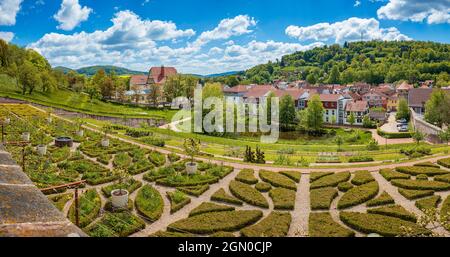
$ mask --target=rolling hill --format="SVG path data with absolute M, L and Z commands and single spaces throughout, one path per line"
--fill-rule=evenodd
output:
M 66 73 L 70 72 L 72 70 L 80 74 L 85 74 L 83 75 L 91 76 L 95 74 L 98 70 L 103 69 L 104 69 L 107 74 L 109 74 L 114 70 L 117 76 L 118 75 L 135 75 L 146 74 L 147 72 L 136 71 L 120 67 L 109 65 L 105 65 L 107 66 L 93 66 L 85 67 L 74 70 L 66 67 L 60 66 L 54 68 L 54 69 L 62 71 Z

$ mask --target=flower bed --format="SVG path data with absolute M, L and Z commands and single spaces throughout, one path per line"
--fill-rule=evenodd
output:
M 123 189 L 128 191 L 129 193 L 130 194 L 142 186 L 142 182 L 136 180 L 132 178 L 122 183 L 118 183 L 110 185 L 107 186 L 102 188 L 102 190 L 103 194 L 107 197 L 109 197 L 111 196 L 111 192 L 116 189 Z
M 95 189 L 90 189 L 85 192 L 79 199 L 79 227 L 83 228 L 90 224 L 98 216 L 101 206 L 101 201 L 100 197 Z M 68 216 L 71 222 L 75 224 L 75 203 L 73 202 L 69 210 Z
M 197 215 L 180 220 L 175 222 L 171 224 L 167 227 L 168 231 L 176 231 L 180 230 L 196 234 L 210 234 L 215 232 L 224 231 L 236 231 L 240 229 L 253 224 L 262 218 L 263 214 L 261 211 L 253 210 L 247 211 L 230 211 L 207 213 Z
M 386 192 L 384 191 L 381 195 L 376 198 L 371 200 L 366 203 L 366 206 L 371 207 L 395 203 L 394 199 Z
M 227 194 L 223 188 L 217 191 L 211 196 L 211 200 L 227 203 L 232 204 L 238 205 L 242 205 L 243 203 L 243 202 L 236 198 Z
M 256 184 L 258 181 L 254 174 L 254 170 L 252 169 L 242 169 L 238 174 L 235 179 L 238 181 L 248 184 Z
M 398 189 L 398 191 L 401 195 L 410 200 L 412 200 L 428 196 L 432 196 L 434 193 L 434 191 L 432 190 L 414 190 L 402 189 Z
M 171 206 L 170 214 L 171 213 L 172 214 L 179 210 L 191 202 L 191 199 L 182 192 L 177 190 L 174 192 L 167 192 L 167 196 L 170 202 Z
M 334 198 L 338 196 L 338 193 L 336 189 L 331 187 L 324 187 L 326 188 L 322 188 L 311 190 L 310 193 L 310 200 L 311 210 L 328 210 Z
M 338 223 L 333 220 L 330 214 L 326 212 L 322 213 L 313 213 L 315 212 L 309 214 L 309 236 L 312 237 L 351 237 L 355 236 L 355 232 L 343 227 Z
M 281 174 L 269 171 L 264 170 L 260 170 L 259 175 L 261 179 L 265 182 L 270 183 L 272 186 L 277 187 L 282 187 L 288 189 L 297 190 L 297 187 L 294 181 L 293 181 L 287 177 Z
M 390 181 L 394 179 L 408 179 L 412 176 L 402 173 L 401 173 L 391 169 L 382 169 L 381 171 L 380 169 L 380 173 L 386 180 Z
M 130 165 L 132 161 L 132 158 L 126 153 L 118 153 L 120 154 L 116 154 L 113 161 L 114 166 L 118 168 L 127 169 Z
M 346 192 L 340 199 L 337 205 L 338 209 L 348 208 L 349 207 L 358 205 L 363 203 L 373 198 L 378 194 L 379 188 L 378 183 L 376 182 L 369 182 L 371 183 L 364 184 L 360 186 L 355 187 Z
M 399 205 L 392 205 L 388 206 L 385 206 L 367 210 L 368 213 L 378 214 L 388 216 L 399 218 L 404 220 L 413 222 L 417 222 L 417 217 Z
M 392 237 L 405 235 L 406 229 L 408 229 L 411 234 L 416 236 L 423 235 L 428 235 L 432 232 L 427 229 L 425 229 L 415 223 L 397 218 L 393 217 L 376 214 L 352 212 L 340 212 L 340 219 L 348 226 L 356 230 L 367 234 L 371 233 L 375 233 L 379 234 L 383 236 Z
M 449 190 L 450 188 L 450 184 L 448 183 L 438 181 L 422 180 L 397 179 L 391 180 L 391 182 L 394 186 L 395 186 L 406 189 L 421 190 L 427 190 L 442 191 Z
M 354 177 L 351 181 L 352 184 L 357 185 L 362 185 L 370 182 L 375 181 L 375 180 L 369 171 L 364 170 L 362 171 L 357 171 L 354 173 Z
M 310 188 L 313 189 L 324 187 L 336 187 L 339 183 L 344 182 L 349 180 L 351 176 L 349 172 L 341 172 L 330 175 L 327 175 L 316 180 L 312 183 L 311 182 Z
M 148 157 L 151 163 L 152 163 L 157 167 L 159 167 L 165 164 L 166 160 L 166 156 L 163 154 L 156 151 L 151 151 L 153 152 L 149 153 Z
M 124 211 L 124 212 L 111 213 L 107 213 L 97 222 L 86 228 L 87 234 L 92 237 L 125 237 L 145 228 L 145 223 L 139 218 L 133 215 L 128 212 Z
M 161 216 L 163 212 L 164 204 L 163 200 L 160 194 L 156 189 L 149 185 L 144 185 L 138 192 L 135 200 L 135 204 L 137 211 L 152 221 L 158 220 Z
M 229 187 L 230 191 L 234 196 L 243 201 L 249 204 L 265 208 L 269 207 L 268 203 L 264 196 L 258 191 L 254 188 L 244 183 L 235 180 L 230 182 Z
M 258 223 L 251 226 L 245 228 L 240 231 L 242 236 L 247 237 L 281 237 L 286 236 L 289 230 L 291 221 L 291 214 L 283 212 L 271 212 L 269 215 Z
M 295 191 L 289 189 L 281 188 L 272 188 L 274 189 L 270 190 L 269 195 L 271 197 L 274 204 L 274 209 L 279 210 L 292 210 L 294 209 L 295 201 L 296 196 Z
M 189 214 L 189 216 L 193 216 L 205 213 L 216 212 L 228 211 L 232 211 L 236 209 L 235 208 L 230 206 L 222 205 L 217 204 L 209 202 L 204 202 L 199 205 L 199 206 L 192 210 Z

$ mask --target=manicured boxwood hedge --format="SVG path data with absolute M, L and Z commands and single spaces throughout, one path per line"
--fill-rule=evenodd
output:
M 338 223 L 333 220 L 329 212 L 315 213 L 314 212 L 309 214 L 309 236 L 312 237 L 351 237 L 355 236 L 355 232 L 343 227 Z
M 332 172 L 311 172 L 310 175 L 310 181 L 311 183 L 315 181 L 320 178 L 330 175 L 335 174 Z
M 314 210 L 328 210 L 334 198 L 338 196 L 338 191 L 334 188 L 330 187 L 326 187 L 324 188 L 314 189 L 310 191 L 310 201 L 311 209 Z
M 134 179 L 132 178 L 130 178 L 130 179 L 122 183 L 118 183 L 112 184 L 102 188 L 103 195 L 104 194 L 106 197 L 110 197 L 111 196 L 111 192 L 116 189 L 122 189 L 127 190 L 130 194 L 142 186 L 142 182 Z
M 406 189 L 421 190 L 427 190 L 442 191 L 449 190 L 450 188 L 450 184 L 448 183 L 438 181 L 422 180 L 397 179 L 391 180 L 391 182 L 394 186 L 395 186 Z
M 265 182 L 270 183 L 272 186 L 277 187 L 281 187 L 294 190 L 297 190 L 297 187 L 294 181 L 293 181 L 287 177 L 281 174 L 269 171 L 264 170 L 260 170 L 259 173 L 260 178 Z
M 349 207 L 358 205 L 363 203 L 373 198 L 378 194 L 379 188 L 378 183 L 376 182 L 369 182 L 371 183 L 364 184 L 360 186 L 355 187 L 346 192 L 339 200 L 338 205 L 338 209 L 348 208 Z
M 413 214 L 409 212 L 401 206 L 399 205 L 390 205 L 388 206 L 384 206 L 372 209 L 368 209 L 367 212 L 370 213 L 377 214 L 394 217 L 413 222 L 417 222 L 417 217 Z
M 251 226 L 245 228 L 240 231 L 242 236 L 247 237 L 282 237 L 286 236 L 289 230 L 291 221 L 291 214 L 284 212 L 271 212 L 269 215 L 258 223 Z
M 440 214 L 441 220 L 445 222 L 446 221 L 447 223 L 450 222 L 450 196 L 447 196 L 447 197 L 442 204 Z M 446 229 L 450 231 L 450 226 L 447 226 Z
M 95 189 L 88 189 L 79 199 L 79 227 L 84 228 L 97 218 L 98 215 L 101 208 L 101 200 L 99 195 Z M 75 224 L 75 202 L 73 202 L 69 210 L 68 216 L 71 221 Z
M 119 153 L 115 155 L 113 162 L 114 166 L 116 167 L 125 169 L 129 167 L 132 161 L 132 158 L 127 154 L 129 153 Z
M 176 191 L 172 192 L 167 192 L 167 196 L 170 202 L 171 206 L 170 213 L 172 214 L 176 212 L 191 202 L 191 199 L 182 192 L 180 191 Z
M 450 168 L 450 158 L 443 158 L 445 159 L 441 159 L 437 161 L 438 164 L 445 167 Z
M 398 167 L 395 169 L 399 172 L 415 176 L 419 175 L 424 174 L 428 176 L 433 176 L 438 175 L 449 174 L 450 172 L 439 168 L 428 167 L 418 166 L 407 166 L 405 167 Z
M 195 196 L 197 197 L 201 195 L 209 189 L 209 185 L 197 185 L 199 186 L 183 187 L 178 187 L 177 189 L 180 191 L 190 195 Z
M 135 200 L 135 204 L 137 211 L 152 221 L 155 221 L 159 219 L 163 213 L 164 205 L 163 199 L 158 190 L 157 190 L 150 185 L 144 185 L 138 192 Z
M 231 232 L 218 231 L 220 232 L 216 232 L 210 235 L 210 237 L 226 238 L 231 238 L 236 236 Z
M 381 195 L 376 198 L 371 200 L 366 203 L 366 206 L 371 207 L 395 203 L 394 199 L 386 192 L 384 190 Z
M 255 185 L 255 189 L 256 189 L 261 192 L 266 192 L 270 191 L 272 187 L 271 186 L 269 183 L 264 182 L 260 182 Z
M 228 211 L 208 213 L 197 215 L 180 220 L 173 223 L 169 225 L 167 229 L 170 231 L 176 231 L 180 230 L 196 234 L 209 234 L 221 231 L 236 231 L 240 229 L 253 224 L 263 217 L 262 211 L 256 210 L 244 210 L 242 211 Z
M 415 164 L 412 166 L 427 167 L 440 168 L 440 166 L 431 162 L 422 162 L 420 163 Z
M 410 132 L 387 132 L 380 130 L 382 129 L 377 129 L 377 134 L 385 138 L 391 139 L 406 138 L 410 138 L 412 137 L 412 133 Z
M 339 183 L 337 187 L 338 187 L 339 191 L 344 192 L 346 192 L 355 186 L 351 183 L 347 181 L 345 182 L 343 182 Z
M 204 202 L 202 203 L 191 211 L 189 215 L 189 216 L 193 216 L 205 213 L 214 212 L 228 211 L 232 211 L 235 210 L 235 207 L 225 205 L 221 205 L 210 202 Z
M 238 174 L 235 179 L 238 181 L 248 184 L 256 184 L 258 181 L 254 174 L 254 170 L 252 169 L 242 169 Z
M 437 195 L 435 195 L 430 197 L 422 199 L 416 201 L 415 206 L 421 210 L 424 211 L 428 209 L 435 209 L 437 208 L 439 203 L 441 200 L 441 196 Z
M 450 174 L 445 174 L 447 175 L 443 175 L 435 176 L 434 180 L 437 181 L 445 182 L 450 183 Z
M 356 185 L 360 185 L 365 184 L 370 182 L 375 181 L 375 180 L 368 170 L 364 170 L 362 171 L 356 171 L 352 180 L 351 181 L 352 184 Z
M 125 212 L 110 213 L 106 213 L 100 220 L 93 224 L 92 224 L 85 229 L 88 235 L 92 237 L 124 237 L 128 236 L 145 228 L 145 223 L 139 218 L 133 215 L 128 212 L 124 211 Z
M 386 180 L 390 181 L 394 179 L 408 179 L 411 177 L 410 175 L 398 172 L 392 169 L 382 169 L 381 168 L 380 173 Z
M 348 162 L 350 163 L 367 162 L 372 162 L 374 161 L 373 157 L 367 156 L 355 156 L 350 158 L 349 158 Z
M 340 172 L 331 175 L 327 175 L 320 178 L 311 183 L 310 188 L 313 189 L 324 187 L 336 187 L 339 183 L 344 182 L 349 180 L 351 176 L 350 172 Z
M 340 219 L 348 226 L 356 230 L 367 234 L 371 233 L 375 233 L 379 234 L 383 236 L 392 237 L 405 235 L 405 231 L 408 230 L 413 235 L 419 236 L 422 235 L 428 235 L 432 232 L 424 228 L 413 222 L 407 221 L 397 218 L 383 215 L 367 213 L 349 212 L 340 212 Z
M 236 198 L 227 194 L 223 188 L 222 188 L 217 191 L 211 196 L 211 200 L 227 203 L 232 204 L 238 205 L 242 205 L 243 203 L 243 202 Z
M 235 180 L 230 182 L 229 187 L 230 191 L 234 196 L 243 201 L 249 204 L 265 208 L 269 207 L 268 203 L 266 199 L 259 191 L 252 187 L 247 184 L 237 181 L 236 182 Z
M 279 210 L 292 210 L 294 209 L 296 193 L 292 190 L 284 188 L 272 188 L 274 189 L 270 190 L 269 195 L 272 199 L 274 205 L 274 209 Z
M 428 180 L 428 176 L 424 174 L 421 174 L 416 176 L 416 180 Z
M 428 196 L 431 196 L 435 193 L 434 192 L 433 190 L 415 190 L 401 189 L 402 188 L 398 189 L 398 192 L 406 198 L 410 200 L 412 200 Z
M 298 183 L 300 182 L 301 177 L 301 173 L 296 171 L 280 171 L 279 173 L 286 176 L 287 177 L 293 180 Z

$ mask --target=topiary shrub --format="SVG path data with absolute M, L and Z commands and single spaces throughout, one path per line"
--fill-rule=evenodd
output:
M 398 172 L 394 170 L 390 169 L 383 169 L 379 171 L 381 172 L 380 173 L 386 180 L 390 181 L 394 179 L 409 179 L 410 177 L 410 175 Z
M 450 174 L 450 172 L 439 168 L 428 167 L 418 166 L 409 166 L 405 167 L 398 167 L 395 169 L 399 172 L 415 176 L 423 174 L 430 176 L 449 174 Z
M 342 182 L 338 184 L 338 187 L 339 191 L 344 192 L 346 192 L 355 186 L 352 183 L 348 182 Z
M 432 190 L 415 190 L 401 189 L 401 188 L 397 190 L 401 195 L 410 200 L 412 200 L 428 196 L 432 196 L 434 193 L 434 191 Z
M 421 210 L 424 211 L 437 208 L 439 203 L 441 200 L 441 196 L 437 195 L 422 199 L 416 201 L 415 206 Z
M 445 191 L 450 189 L 450 184 L 448 183 L 438 181 L 422 180 L 417 180 L 399 179 L 395 179 L 390 181 L 395 186 L 406 189 L 421 190 Z

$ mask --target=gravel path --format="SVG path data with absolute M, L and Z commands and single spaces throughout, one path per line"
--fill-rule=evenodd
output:
M 308 236 L 308 225 L 310 209 L 310 193 L 309 186 L 310 188 L 309 178 L 309 174 L 302 174 L 300 182 L 298 185 L 296 196 L 294 211 L 291 212 L 292 218 L 290 229 L 287 236 Z

